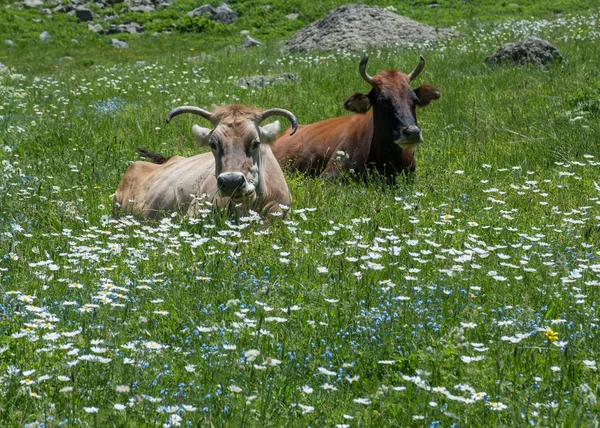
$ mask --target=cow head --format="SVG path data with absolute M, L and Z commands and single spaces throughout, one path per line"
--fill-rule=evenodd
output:
M 398 70 L 383 71 L 372 77 L 367 74 L 366 69 L 368 55 L 364 55 L 359 65 L 360 76 L 373 87 L 368 94 L 355 93 L 345 101 L 344 106 L 347 110 L 358 113 L 365 113 L 373 107 L 374 132 L 386 139 L 391 139 L 399 146 L 403 148 L 410 148 L 422 142 L 422 135 L 416 119 L 416 106 L 423 107 L 440 98 L 441 94 L 440 90 L 433 86 L 424 84 L 413 90 L 409 83 L 419 75 L 425 65 L 425 61 L 422 55 L 416 68 L 409 74 L 402 73 Z
M 280 128 L 278 120 L 261 128 L 260 123 L 272 116 L 283 116 L 289 119 L 292 125 L 292 134 L 296 131 L 298 123 L 296 117 L 289 111 L 277 108 L 266 110 L 255 109 L 241 105 L 230 105 L 217 108 L 212 113 L 198 107 L 182 106 L 174 109 L 169 112 L 166 119 L 167 123 L 174 117 L 183 113 L 190 113 L 198 115 L 210 121 L 214 125 L 212 129 L 193 125 L 192 132 L 195 137 L 198 146 L 209 146 L 215 159 L 215 175 L 217 183 L 218 192 L 221 197 L 229 197 L 234 203 L 251 204 L 256 198 L 256 192 L 259 185 L 262 165 L 261 156 L 261 144 L 270 144 L 275 140 Z

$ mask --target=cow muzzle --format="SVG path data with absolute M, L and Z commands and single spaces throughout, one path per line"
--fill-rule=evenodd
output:
M 394 142 L 402 148 L 411 148 L 419 144 L 423 141 L 422 136 L 421 129 L 417 126 L 409 126 L 401 129 L 399 138 Z
M 217 186 L 219 193 L 222 197 L 228 197 L 236 203 L 250 204 L 256 199 L 256 190 L 254 185 L 248 182 L 243 174 L 239 172 L 228 172 L 220 174 L 217 178 Z

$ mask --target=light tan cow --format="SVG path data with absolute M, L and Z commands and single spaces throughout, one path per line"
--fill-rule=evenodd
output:
M 289 111 L 282 109 L 260 110 L 241 105 L 227 105 L 210 112 L 197 107 L 184 106 L 173 109 L 167 115 L 167 123 L 174 117 L 183 113 L 196 114 L 210 121 L 214 129 L 193 126 L 192 131 L 198 146 L 210 146 L 211 152 L 190 157 L 174 156 L 167 160 L 159 155 L 149 156 L 167 161 L 161 164 L 142 161 L 133 162 L 126 171 L 114 195 L 114 206 L 118 212 L 151 220 L 174 212 L 190 216 L 196 215 L 198 210 L 206 208 L 205 201 L 221 209 L 225 209 L 231 214 L 246 215 L 250 209 L 263 215 L 281 211 L 280 205 L 290 206 L 291 200 L 290 192 L 281 169 L 271 150 L 271 144 L 275 139 L 280 128 L 278 120 L 261 128 L 259 123 L 272 116 L 284 116 L 291 121 L 293 135 L 298 125 L 296 117 Z

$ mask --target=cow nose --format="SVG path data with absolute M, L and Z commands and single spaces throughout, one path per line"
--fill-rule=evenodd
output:
M 238 189 L 243 187 L 246 180 L 243 174 L 236 172 L 221 173 L 217 178 L 217 183 L 218 189 L 222 195 L 227 196 L 231 195 Z
M 403 129 L 402 132 L 405 136 L 407 140 L 408 141 L 418 143 L 416 142 L 421 142 L 422 139 L 421 132 L 420 128 L 417 126 L 408 126 Z

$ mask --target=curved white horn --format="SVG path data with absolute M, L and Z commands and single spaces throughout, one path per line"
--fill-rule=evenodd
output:
M 201 108 L 192 106 L 181 106 L 171 110 L 167 115 L 166 122 L 169 123 L 172 118 L 178 115 L 185 113 L 189 113 L 201 116 L 210 121 L 212 121 L 212 113 L 205 110 Z
M 420 56 L 420 59 L 418 64 L 414 70 L 408 75 L 409 77 L 409 81 L 411 81 L 415 79 L 420 73 L 423 69 L 425 65 L 425 60 L 423 56 Z
M 373 86 L 373 78 L 367 74 L 366 70 L 366 66 L 369 58 L 368 54 L 365 54 L 363 58 L 361 60 L 359 64 L 359 72 L 362 78 L 368 83 L 372 86 Z
M 291 136 L 295 133 L 297 129 L 298 123 L 297 119 L 294 114 L 287 110 L 279 108 L 274 108 L 265 110 L 260 118 L 259 123 L 268 118 L 272 116 L 282 116 L 287 118 L 291 123 L 292 129 Z

